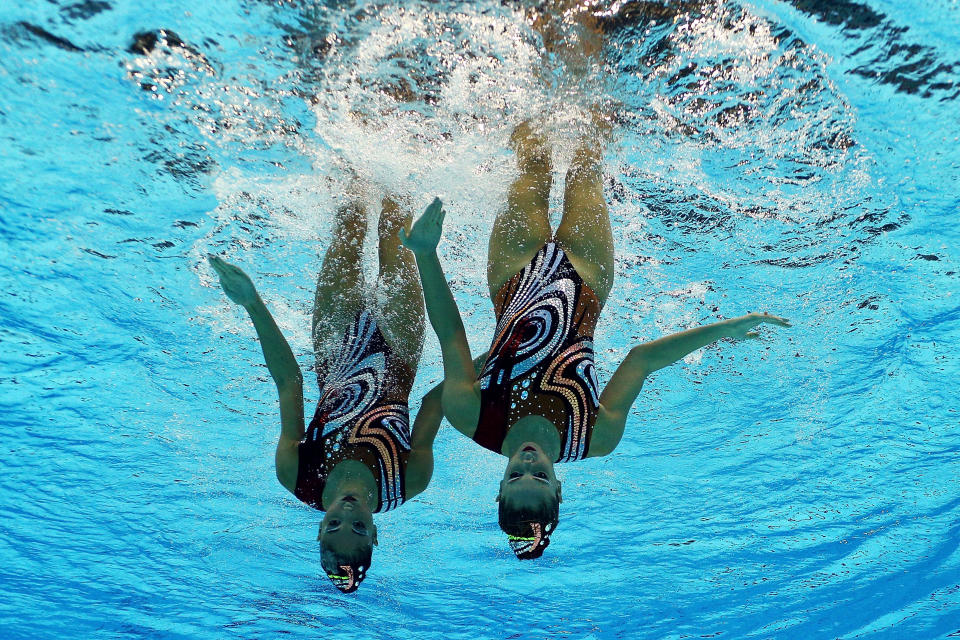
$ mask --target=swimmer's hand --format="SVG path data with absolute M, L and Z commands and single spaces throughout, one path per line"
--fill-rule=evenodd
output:
M 217 256 L 208 255 L 208 260 L 219 277 L 221 286 L 228 297 L 236 304 L 247 307 L 255 303 L 260 298 L 250 278 L 240 268 L 225 261 Z
M 403 246 L 410 250 L 416 255 L 425 255 L 435 252 L 442 234 L 442 226 L 446 213 L 443 208 L 443 204 L 439 198 L 435 198 L 420 217 L 413 225 L 409 234 L 403 228 L 397 233 Z
M 759 333 L 751 330 L 759 325 L 764 323 L 777 325 L 783 327 L 791 327 L 792 325 L 784 318 L 771 315 L 765 312 L 761 313 L 754 312 L 743 316 L 724 321 L 727 337 L 739 340 L 742 339 L 755 339 L 759 338 Z

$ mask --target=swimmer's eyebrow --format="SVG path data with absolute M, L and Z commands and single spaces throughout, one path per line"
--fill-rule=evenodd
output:
M 549 485 L 549 480 L 544 478 L 540 478 L 536 476 L 533 476 L 534 479 Z M 522 476 L 523 475 L 511 478 L 510 478 L 506 481 L 508 484 L 517 480 L 521 478 Z
M 348 531 L 353 534 L 362 537 L 367 537 L 370 535 L 369 532 L 363 533 L 358 532 L 352 527 L 349 529 L 343 529 L 342 525 L 339 525 L 334 528 L 327 529 L 327 533 L 336 533 L 342 531 Z

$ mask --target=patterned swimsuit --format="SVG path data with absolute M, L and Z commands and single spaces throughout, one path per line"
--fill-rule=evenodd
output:
M 501 287 L 494 300 L 497 323 L 495 335 L 487 360 L 479 377 L 481 385 L 481 408 L 478 426 L 473 438 L 478 444 L 498 453 L 511 426 L 521 418 L 531 415 L 541 416 L 552 422 L 560 434 L 561 452 L 557 462 L 580 460 L 587 455 L 591 433 L 599 410 L 598 392 L 594 363 L 593 336 L 601 305 L 596 295 L 575 270 L 568 257 L 555 241 L 550 241 L 538 252 L 527 266 Z
M 295 495 L 300 500 L 323 511 L 322 494 L 328 476 L 339 462 L 349 459 L 360 461 L 371 470 L 379 488 L 379 512 L 396 508 L 405 501 L 405 472 L 410 450 L 409 414 L 407 400 L 413 381 L 413 371 L 392 352 L 374 318 L 368 311 L 363 311 L 349 325 L 337 350 L 317 366 L 320 394 L 317 410 L 299 446 L 299 464 Z

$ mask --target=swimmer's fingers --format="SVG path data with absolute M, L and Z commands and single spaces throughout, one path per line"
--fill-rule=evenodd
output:
M 736 339 L 756 339 L 760 337 L 758 332 L 753 330 L 758 326 L 762 324 L 771 324 L 784 327 L 791 327 L 790 323 L 786 319 L 766 313 L 759 313 L 755 312 L 724 322 L 729 328 L 727 333 L 728 337 Z
M 208 253 L 207 257 L 208 261 L 216 272 L 219 274 L 221 273 L 227 263 L 217 256 Z
M 208 261 L 218 276 L 222 285 L 224 284 L 224 280 L 230 278 L 230 272 L 229 268 L 231 265 L 217 256 L 213 255 L 208 255 Z
M 436 196 L 434 199 L 424 212 L 423 218 L 432 225 L 441 227 L 446 213 L 443 207 L 442 201 Z
M 785 318 L 777 316 L 772 315 L 768 313 L 764 312 L 763 314 L 758 314 L 760 318 L 758 318 L 761 323 L 766 323 L 784 327 L 790 327 L 792 326 L 789 321 Z
M 254 302 L 258 295 L 250 278 L 242 269 L 225 261 L 217 256 L 208 255 L 208 260 L 218 276 L 222 288 L 228 297 L 235 303 L 246 306 Z
M 416 254 L 428 253 L 437 249 L 442 233 L 442 225 L 445 215 L 442 204 L 439 198 L 435 198 L 413 225 L 409 233 L 403 232 L 398 234 L 402 244 Z
M 222 281 L 225 278 L 229 280 L 247 276 L 239 268 L 225 261 L 217 256 L 211 255 L 208 256 L 208 260 Z

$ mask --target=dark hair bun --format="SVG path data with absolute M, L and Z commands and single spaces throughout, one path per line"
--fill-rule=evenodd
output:
M 344 593 L 352 593 L 356 591 L 365 577 L 365 570 L 363 566 L 359 565 L 340 565 L 338 568 L 338 573 L 327 573 L 327 576 L 340 591 Z
M 554 527 L 553 523 L 548 523 L 528 522 L 528 535 L 508 535 L 508 541 L 511 548 L 519 560 L 532 559 L 539 558 L 550 543 L 549 537 Z

